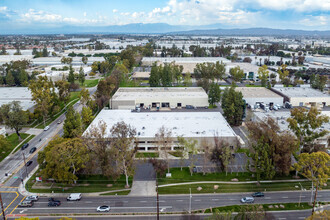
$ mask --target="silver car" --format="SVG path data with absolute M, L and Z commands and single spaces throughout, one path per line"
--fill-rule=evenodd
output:
M 243 197 L 241 200 L 242 203 L 254 203 L 254 198 L 252 197 Z

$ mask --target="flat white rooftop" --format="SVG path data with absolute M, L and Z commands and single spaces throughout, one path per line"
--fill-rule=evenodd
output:
M 254 113 L 260 120 L 264 121 L 267 117 L 271 117 L 275 119 L 277 122 L 279 126 L 281 131 L 289 130 L 288 126 L 289 124 L 287 121 L 287 119 L 291 117 L 291 115 L 290 111 L 286 110 L 284 111 L 280 110 L 282 111 L 263 112 L 254 112 Z M 330 123 L 324 123 L 321 129 L 325 129 L 330 130 Z M 323 115 L 326 115 L 330 117 L 330 111 L 321 111 L 322 116 Z
M 199 87 L 151 87 L 153 88 L 147 87 L 122 87 L 117 90 L 117 91 L 112 98 L 112 100 L 134 100 L 144 98 L 155 98 L 159 97 L 178 98 L 193 98 L 191 97 L 200 98 L 205 98 L 207 99 L 208 97 L 206 93 L 203 88 Z
M 273 89 L 281 93 L 286 96 L 291 97 L 330 97 L 328 94 L 325 94 L 318 90 L 308 87 L 273 87 Z
M 155 61 L 164 62 L 173 62 L 173 61 L 177 63 L 199 63 L 210 62 L 214 63 L 218 61 L 221 62 L 228 63 L 231 61 L 227 59 L 222 57 L 143 57 L 142 62 L 157 62 Z
M 236 87 L 235 90 L 241 92 L 242 92 L 244 98 L 281 98 L 283 97 L 270 90 L 266 88 L 262 87 Z
M 236 137 L 235 133 L 220 112 L 143 112 L 132 112 L 129 110 L 102 110 L 87 129 L 85 133 L 93 126 L 97 126 L 100 121 L 104 121 L 107 125 L 107 136 L 109 136 L 111 127 L 117 123 L 123 121 L 136 129 L 138 135 L 135 137 L 146 138 L 154 138 L 159 129 L 163 126 L 172 130 L 172 136 L 175 137 L 179 136 L 200 138 L 201 137 L 214 137 L 216 134 L 220 137 Z
M 4 104 L 7 104 L 13 101 L 18 101 L 22 102 L 20 103 L 23 109 L 23 110 L 27 110 L 33 107 L 35 104 L 32 100 L 32 96 L 30 90 L 28 90 L 28 87 L 3 87 L 1 88 L 0 89 L 0 106 Z

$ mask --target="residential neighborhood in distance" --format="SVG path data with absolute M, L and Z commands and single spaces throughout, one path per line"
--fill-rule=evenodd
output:
M 148 219 L 267 220 L 330 219 L 330 28 L 329 5 L 326 1 L 284 0 L 280 2 L 205 0 L 194 1 L 178 0 L 144 1 L 56 1 L 13 1 L 3 0 L 0 6 L 0 218 L 25 220 L 52 219 L 70 220 L 91 219 Z

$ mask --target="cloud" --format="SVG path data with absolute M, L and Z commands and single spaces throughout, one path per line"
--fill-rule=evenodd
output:
M 119 11 L 117 9 L 113 9 L 112 11 L 113 13 L 117 13 Z
M 39 11 L 32 9 L 28 9 L 30 10 L 26 13 L 21 14 L 21 18 L 18 20 L 21 22 L 34 23 L 32 22 L 39 23 L 46 23 L 59 24 L 63 23 L 79 25 L 88 24 L 94 24 L 103 23 L 105 19 L 105 17 L 99 16 L 98 19 L 85 19 L 87 18 L 82 19 L 71 17 L 65 17 L 61 16 L 63 15 L 46 12 L 41 10 Z M 88 15 L 86 12 L 83 13 L 84 17 Z
M 260 7 L 272 10 L 279 10 L 281 11 L 291 9 L 289 10 L 294 10 L 300 12 L 321 11 L 329 11 L 330 9 L 330 1 L 328 0 L 277 0 L 273 1 L 261 0 L 257 0 L 256 2 Z
M 300 20 L 299 22 L 301 25 L 308 26 L 316 26 L 314 27 L 321 26 L 328 26 L 330 23 L 330 16 L 326 15 L 314 16 L 309 15 L 308 17 Z

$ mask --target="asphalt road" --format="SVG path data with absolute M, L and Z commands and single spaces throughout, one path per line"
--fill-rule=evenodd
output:
M 31 215 L 46 214 L 67 214 L 80 213 L 78 214 L 97 213 L 96 208 L 101 205 L 107 205 L 111 206 L 111 213 L 145 213 L 156 212 L 156 197 L 141 197 L 119 196 L 104 196 L 100 197 L 84 197 L 79 201 L 68 201 L 64 198 L 57 198 L 63 203 L 58 207 L 48 207 L 48 198 L 41 198 L 30 208 L 16 208 L 12 214 L 26 214 Z M 251 195 L 248 193 L 235 193 L 233 194 L 207 194 L 203 195 L 193 194 L 191 200 L 191 210 L 206 209 L 212 207 L 234 205 L 239 205 L 242 197 Z M 298 192 L 266 192 L 264 198 L 255 198 L 255 203 L 261 204 L 278 203 L 297 203 L 301 194 L 301 202 L 306 202 L 310 201 L 310 192 Z M 161 212 L 175 212 L 190 211 L 190 195 L 167 195 L 159 197 L 159 205 Z M 330 200 L 330 191 L 319 191 L 317 200 L 329 202 Z M 12 211 L 13 207 L 10 207 L 8 212 Z

